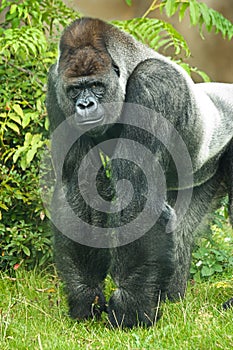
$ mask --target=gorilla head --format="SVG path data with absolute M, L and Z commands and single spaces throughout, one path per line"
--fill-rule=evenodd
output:
M 103 22 L 86 19 L 76 21 L 66 28 L 61 38 L 59 49 L 60 53 L 54 72 L 57 76 L 57 94 L 59 107 L 67 118 L 75 114 L 75 123 L 78 128 L 85 128 L 85 125 L 99 126 L 104 122 L 112 122 L 110 114 L 116 116 L 113 118 L 119 118 L 121 111 L 122 104 L 124 100 L 125 92 L 119 81 L 121 73 L 119 68 L 106 48 L 106 41 L 104 37 L 109 31 L 107 25 Z M 103 105 L 110 102 L 118 102 L 114 106 L 114 113 L 107 112 Z

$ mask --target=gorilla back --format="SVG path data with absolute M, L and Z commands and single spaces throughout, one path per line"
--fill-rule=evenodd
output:
M 61 37 L 57 62 L 50 69 L 48 82 L 47 107 L 52 135 L 53 161 L 57 178 L 57 182 L 52 203 L 52 221 L 54 225 L 54 244 L 56 264 L 66 284 L 70 315 L 77 320 L 100 315 L 103 310 L 107 312 L 112 325 L 131 327 L 138 324 L 151 325 L 157 319 L 159 300 L 174 299 L 184 296 L 189 273 L 191 253 L 195 236 L 205 218 L 216 208 L 221 197 L 229 194 L 232 208 L 233 151 L 233 85 L 214 83 L 194 84 L 186 72 L 173 62 L 138 42 L 132 37 L 113 26 L 97 19 L 84 18 L 75 21 L 65 29 Z M 103 291 L 104 279 L 109 272 L 118 286 L 107 303 Z M 102 166 L 99 149 L 104 150 L 111 160 Z M 100 197 L 106 207 L 98 207 Z

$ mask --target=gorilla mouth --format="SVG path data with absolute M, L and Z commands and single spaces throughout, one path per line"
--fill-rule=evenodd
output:
M 95 124 L 101 122 L 104 118 L 104 114 L 101 115 L 96 117 L 97 118 L 92 117 L 94 118 L 84 119 L 79 117 L 81 116 L 77 114 L 75 114 L 75 117 L 77 124 L 82 125 L 88 125 Z

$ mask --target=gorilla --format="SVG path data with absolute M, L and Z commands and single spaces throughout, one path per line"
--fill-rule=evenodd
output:
M 233 84 L 205 83 L 195 84 L 186 72 L 178 65 L 112 25 L 98 19 L 82 18 L 76 20 L 65 29 L 60 39 L 58 59 L 49 72 L 46 104 L 49 118 L 52 137 L 52 155 L 56 178 L 51 208 L 51 215 L 54 233 L 54 249 L 56 263 L 66 287 L 70 316 L 77 320 L 100 316 L 103 311 L 108 313 L 109 322 L 114 326 L 131 327 L 137 325 L 151 326 L 160 316 L 159 306 L 161 301 L 184 298 L 188 278 L 193 245 L 197 233 L 201 231 L 211 212 L 217 208 L 223 196 L 229 195 L 231 223 L 233 216 Z M 117 287 L 107 302 L 103 291 L 106 274 L 111 275 Z M 99 205 L 99 197 L 103 202 L 103 206 Z

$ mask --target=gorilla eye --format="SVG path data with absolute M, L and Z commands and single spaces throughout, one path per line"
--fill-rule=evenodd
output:
M 112 65 L 113 69 L 117 75 L 119 78 L 120 76 L 120 70 L 118 66 L 114 63 Z
M 91 84 L 90 89 L 95 96 L 99 98 L 101 98 L 105 92 L 105 88 L 104 85 L 98 82 Z
M 75 86 L 71 87 L 68 89 L 68 93 L 69 97 L 73 99 L 77 97 L 80 91 L 81 90 L 77 87 L 73 87 Z

